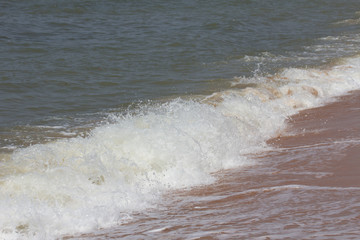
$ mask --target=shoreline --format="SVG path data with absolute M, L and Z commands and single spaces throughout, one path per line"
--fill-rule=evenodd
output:
M 360 216 L 358 209 L 360 182 L 360 128 L 360 91 L 353 91 L 348 94 L 337 98 L 332 102 L 320 107 L 304 110 L 292 116 L 286 127 L 287 135 L 271 139 L 266 142 L 275 149 L 254 156 L 258 164 L 238 169 L 225 170 L 217 173 L 218 179 L 214 184 L 174 192 L 165 197 L 159 208 L 136 214 L 133 220 L 118 226 L 79 236 L 84 239 L 121 238 L 135 239 L 140 238 L 154 239 L 183 238 L 216 239 L 220 238 L 241 239 L 277 239 L 281 238 L 300 239 L 337 239 L 341 238 L 356 239 L 360 234 L 358 227 Z
M 305 150 L 317 146 L 325 148 L 332 146 L 335 156 L 328 156 L 328 165 L 325 169 L 330 172 L 328 176 L 317 180 L 317 184 L 324 186 L 339 186 L 344 187 L 349 186 L 360 187 L 360 121 L 360 89 L 343 96 L 337 97 L 335 101 L 320 107 L 304 110 L 290 118 L 287 128 L 290 132 L 290 136 L 283 136 L 271 139 L 266 143 L 281 149 L 285 152 L 290 151 L 297 148 Z

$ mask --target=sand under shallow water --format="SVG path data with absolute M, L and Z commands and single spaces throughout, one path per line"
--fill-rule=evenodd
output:
M 134 239 L 358 239 L 360 235 L 360 109 L 360 91 L 354 91 L 348 95 L 337 98 L 335 102 L 322 107 L 305 110 L 291 117 L 286 130 L 280 137 L 269 140 L 267 144 L 274 146 L 272 150 L 253 156 L 258 164 L 249 167 L 224 171 L 217 174 L 219 179 L 215 184 L 195 188 L 189 191 L 176 192 L 166 197 L 161 207 L 152 211 L 136 214 L 132 220 L 125 224 L 114 228 L 101 230 L 95 233 L 76 237 L 78 239 L 115 239 L 119 238 Z

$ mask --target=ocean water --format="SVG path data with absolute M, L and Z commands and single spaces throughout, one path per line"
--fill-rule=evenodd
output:
M 88 232 L 115 226 L 131 220 L 134 213 L 155 208 L 167 191 L 212 183 L 216 180 L 212 174 L 216 171 L 258 164 L 248 155 L 267 150 L 266 140 L 281 133 L 287 118 L 301 110 L 321 105 L 348 91 L 360 88 L 360 1 L 264 1 L 258 0 L 236 1 L 117 1 L 113 0 L 91 1 L 18 0 L 0 2 L 0 238 L 9 239 L 34 238 L 46 239 Z

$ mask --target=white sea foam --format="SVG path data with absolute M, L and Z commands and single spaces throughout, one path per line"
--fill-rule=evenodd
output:
M 176 99 L 165 103 L 146 106 L 136 114 L 130 114 L 123 116 L 113 116 L 114 122 L 95 128 L 88 137 L 81 137 L 60 140 L 46 144 L 41 144 L 17 150 L 1 164 L 1 168 L 0 183 L 0 238 L 11 239 L 22 238 L 46 239 L 67 234 L 74 234 L 112 226 L 127 221 L 132 211 L 140 211 L 155 204 L 166 190 L 210 183 L 214 180 L 210 172 L 254 163 L 245 156 L 250 153 L 258 151 L 266 147 L 265 140 L 279 133 L 284 126 L 286 117 L 302 109 L 320 105 L 333 96 L 343 94 L 350 90 L 360 88 L 360 58 L 351 58 L 336 66 L 325 70 L 313 69 L 286 69 L 277 75 L 265 78 L 257 88 L 231 89 L 211 95 L 200 101 Z
M 356 25 L 360 24 L 360 20 L 359 18 L 355 18 L 353 19 L 348 19 L 336 22 L 335 24 L 342 25 Z

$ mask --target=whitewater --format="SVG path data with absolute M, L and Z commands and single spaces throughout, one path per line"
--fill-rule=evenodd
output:
M 304 109 L 322 105 L 332 100 L 332 98 L 360 88 L 360 56 L 340 59 L 331 65 L 320 68 L 287 68 L 276 74 L 265 76 L 254 76 L 255 80 L 247 78 L 234 78 L 230 89 L 203 96 L 199 95 L 163 101 L 155 101 L 133 107 L 121 113 L 110 114 L 107 120 L 84 137 L 65 138 L 48 143 L 34 145 L 18 149 L 11 153 L 2 153 L 0 180 L 1 189 L 0 196 L 0 239 L 46 239 L 107 228 L 131 221 L 133 213 L 156 207 L 163 195 L 172 190 L 212 183 L 216 180 L 213 175 L 216 171 L 256 164 L 250 155 L 268 150 L 265 140 L 284 134 L 285 122 L 288 117 Z M 236 87 L 247 82 L 257 82 L 256 86 L 241 88 Z

